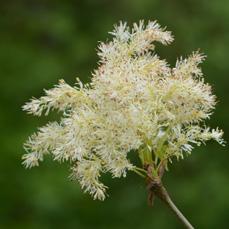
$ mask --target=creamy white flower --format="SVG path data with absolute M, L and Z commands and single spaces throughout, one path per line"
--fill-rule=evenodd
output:
M 43 159 L 45 154 L 51 154 L 54 160 L 69 162 L 72 169 L 71 178 L 78 180 L 83 189 L 88 192 L 96 199 L 104 200 L 107 187 L 101 182 L 100 174 L 109 172 L 114 177 L 125 177 L 128 170 L 140 173 L 137 167 L 132 164 L 128 158 L 128 153 L 138 153 L 144 168 L 145 164 L 152 164 L 157 174 L 160 162 L 166 163 L 171 162 L 174 157 L 178 159 L 191 152 L 195 145 L 199 145 L 210 139 L 216 140 L 219 144 L 224 144 L 222 138 L 223 132 L 217 128 L 212 130 L 205 126 L 205 120 L 210 118 L 216 103 L 210 86 L 203 81 L 203 74 L 199 65 L 204 60 L 205 56 L 197 52 L 192 53 L 190 57 L 178 60 L 174 68 L 169 67 L 168 63 L 153 52 L 156 41 L 166 45 L 173 41 L 173 36 L 156 22 L 150 22 L 145 26 L 143 20 L 138 24 L 134 24 L 132 29 L 122 22 L 111 32 L 113 39 L 107 43 L 99 43 L 98 54 L 100 58 L 99 67 L 93 73 L 91 83 L 84 86 L 78 78 L 76 84 L 73 88 L 62 80 L 53 89 L 45 90 L 45 95 L 38 99 L 33 99 L 22 107 L 24 111 L 39 116 L 43 113 L 47 114 L 52 110 L 62 111 L 62 117 L 59 123 L 54 122 L 38 129 L 37 133 L 32 135 L 25 144 L 25 149 L 28 153 L 23 156 L 23 164 L 28 168 L 38 165 Z

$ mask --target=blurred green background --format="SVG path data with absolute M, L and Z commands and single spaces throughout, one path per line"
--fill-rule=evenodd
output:
M 96 228 L 102 229 L 143 228 L 182 228 L 179 222 L 158 199 L 152 209 L 147 206 L 144 180 L 130 173 L 126 179 L 112 179 L 106 178 L 106 183 L 110 188 L 109 192 L 110 196 L 105 202 L 94 201 L 86 194 L 82 193 L 78 184 L 68 180 L 69 169 L 67 165 L 55 163 L 48 159 L 38 167 L 29 171 L 24 169 L 21 164 L 21 157 L 24 152 L 22 145 L 29 135 L 39 126 L 43 125 L 49 118 L 40 119 L 27 115 L 21 111 L 21 106 L 33 96 L 38 97 L 42 95 L 43 88 L 47 89 L 57 82 L 59 78 L 63 78 L 69 83 L 73 83 L 77 75 L 85 82 L 89 81 L 92 70 L 96 67 L 97 58 L 96 53 L 96 47 L 99 41 L 108 39 L 107 32 L 111 30 L 114 23 L 124 19 L 130 23 L 143 19 L 157 19 L 159 23 L 171 30 L 175 36 L 175 42 L 168 47 L 158 46 L 157 50 L 159 54 L 173 65 L 177 56 L 187 55 L 198 48 L 208 56 L 207 60 L 203 65 L 206 81 L 213 85 L 213 89 L 217 96 L 219 102 L 212 118 L 208 123 L 213 127 L 219 126 L 224 129 L 227 141 L 229 128 L 229 109 L 228 105 L 229 95 L 229 63 L 229 0 L 223 0 L 111 0 L 45 1 L 40 0 L 16 1 L 9 0 L 0 2 L 0 90 L 1 106 L 0 113 L 1 131 L 0 135 L 1 143 L 0 176 L 0 228 L 26 229 L 79 228 L 85 229 Z M 222 147 L 212 141 L 194 150 L 192 155 L 181 162 L 174 162 L 169 171 L 164 178 L 164 182 L 176 204 L 180 207 L 196 228 L 229 228 L 229 170 L 228 163 L 229 157 L 227 147 Z

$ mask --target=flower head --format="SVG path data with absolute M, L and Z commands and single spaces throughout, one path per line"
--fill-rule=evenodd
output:
M 223 132 L 217 128 L 212 130 L 205 126 L 205 120 L 209 118 L 216 104 L 216 99 L 211 90 L 210 86 L 204 82 L 203 74 L 199 66 L 206 57 L 202 54 L 195 52 L 185 59 L 180 58 L 177 62 L 175 67 L 171 68 L 166 61 L 159 58 L 153 51 L 155 47 L 155 42 L 159 42 L 165 45 L 170 44 L 173 40 L 173 36 L 156 22 L 150 22 L 145 26 L 143 20 L 138 24 L 134 24 L 132 29 L 122 22 L 111 32 L 113 39 L 107 43 L 100 43 L 98 48 L 99 66 L 94 72 L 90 84 L 83 85 L 78 78 L 76 84 L 73 88 L 62 80 L 53 89 L 45 90 L 45 95 L 38 99 L 33 99 L 22 107 L 30 114 L 40 116 L 43 112 L 46 116 L 53 109 L 63 112 L 60 122 L 54 122 L 38 129 L 37 133 L 31 136 L 25 144 L 25 149 L 28 153 L 23 156 L 23 164 L 29 168 L 38 165 L 43 159 L 45 154 L 51 154 L 54 160 L 69 162 L 72 169 L 71 178 L 78 180 L 81 186 L 96 199 L 104 200 L 107 187 L 100 181 L 101 174 L 109 172 L 114 177 L 125 177 L 128 170 L 134 171 L 141 174 L 141 170 L 131 163 L 127 157 L 128 153 L 138 153 L 143 165 L 152 163 L 157 174 L 161 162 L 166 164 L 174 158 L 183 158 L 184 154 L 191 153 L 194 145 L 199 145 L 204 142 L 211 139 L 223 144 L 222 136 Z

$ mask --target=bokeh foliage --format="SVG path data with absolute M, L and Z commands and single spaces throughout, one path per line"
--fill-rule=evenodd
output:
M 9 0 L 0 2 L 0 75 L 1 79 L 0 88 L 1 108 L 0 112 L 1 132 L 0 189 L 0 228 L 33 228 L 37 229 L 54 228 L 121 228 L 180 228 L 180 224 L 160 201 L 156 201 L 155 205 L 151 210 L 146 203 L 146 194 L 144 181 L 134 175 L 129 174 L 127 179 L 114 179 L 104 178 L 110 187 L 110 196 L 105 202 L 93 201 L 88 195 L 82 194 L 78 184 L 73 183 L 66 178 L 69 172 L 67 166 L 53 163 L 47 160 L 38 168 L 27 171 L 21 166 L 22 144 L 35 128 L 44 124 L 49 118 L 38 119 L 27 115 L 21 111 L 21 106 L 32 96 L 41 96 L 43 88 L 50 88 L 59 78 L 63 78 L 69 83 L 73 83 L 76 76 L 86 82 L 90 79 L 91 72 L 96 66 L 97 57 L 95 49 L 99 41 L 107 39 L 107 31 L 111 30 L 114 23 L 124 19 L 130 23 L 143 19 L 157 19 L 161 25 L 165 25 L 175 34 L 175 42 L 169 46 L 156 48 L 159 54 L 174 64 L 177 56 L 186 55 L 199 48 L 208 56 L 207 60 L 203 65 L 206 81 L 212 84 L 219 101 L 215 113 L 209 121 L 212 127 L 218 126 L 224 129 L 226 141 L 229 132 L 228 106 L 229 92 L 228 88 L 229 82 L 228 74 L 229 70 L 228 58 L 229 48 L 229 4 L 228 0 L 211 1 L 207 0 L 140 0 L 95 0 L 57 1 L 33 0 L 23 1 Z M 228 177 L 229 171 L 227 146 L 223 148 L 216 143 L 211 142 L 206 146 L 202 146 L 194 150 L 192 155 L 181 162 L 174 162 L 169 171 L 165 176 L 164 181 L 174 200 L 197 228 L 227 228 L 228 224 L 229 200 L 229 188 Z M 50 119 L 56 118 L 52 114 Z

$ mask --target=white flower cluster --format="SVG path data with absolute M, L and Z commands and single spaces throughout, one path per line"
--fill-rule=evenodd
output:
M 39 116 L 44 112 L 46 116 L 53 109 L 57 109 L 63 113 L 62 119 L 58 122 L 50 123 L 39 129 L 37 133 L 31 136 L 25 144 L 26 153 L 23 157 L 23 164 L 28 168 L 38 165 L 42 161 L 45 154 L 51 154 L 54 160 L 70 162 L 72 169 L 71 177 L 78 180 L 83 188 L 95 198 L 104 200 L 107 187 L 99 180 L 101 173 L 110 172 L 113 177 L 126 176 L 127 170 L 132 170 L 143 176 L 144 170 L 133 165 L 127 158 L 127 153 L 138 153 L 143 165 L 153 164 L 156 174 L 161 162 L 166 163 L 174 157 L 182 158 L 184 153 L 191 153 L 194 144 L 199 145 L 208 140 L 213 139 L 223 145 L 222 131 L 217 129 L 211 130 L 205 126 L 204 120 L 209 118 L 216 104 L 214 96 L 209 85 L 205 83 L 199 65 L 206 57 L 196 52 L 186 59 L 178 59 L 175 68 L 170 68 L 166 61 L 161 59 L 153 52 L 156 41 L 166 45 L 174 41 L 171 33 L 161 28 L 155 21 L 149 23 L 145 26 L 142 20 L 139 24 L 134 24 L 132 30 L 124 23 L 120 23 L 111 33 L 114 39 L 107 43 L 100 43 L 98 54 L 100 58 L 98 69 L 94 71 L 91 83 L 84 86 L 78 79 L 75 86 L 71 87 L 62 80 L 53 89 L 45 90 L 45 95 L 39 99 L 33 99 L 22 107 L 24 111 Z

